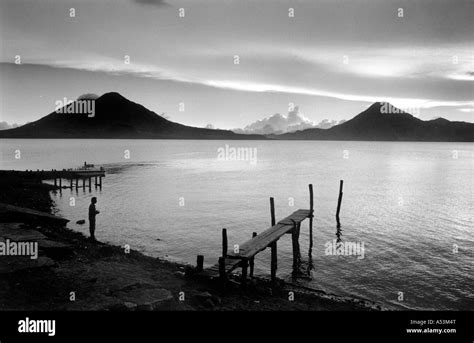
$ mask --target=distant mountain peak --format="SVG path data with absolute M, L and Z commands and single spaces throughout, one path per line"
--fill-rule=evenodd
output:
M 369 115 L 373 115 L 371 116 L 386 114 L 406 114 L 411 115 L 411 114 L 395 106 L 388 102 L 375 102 L 364 111 L 360 114 Z
M 374 110 L 382 108 L 384 106 L 393 106 L 390 103 L 386 102 L 375 102 L 367 109 L 371 109 Z
M 127 99 L 119 93 L 117 92 L 107 92 L 109 93 L 105 93 L 97 99 L 106 99 L 121 100 L 125 100 L 130 101 Z
M 468 142 L 473 141 L 474 133 L 474 123 L 454 122 L 444 119 L 436 119 L 429 121 L 424 121 L 411 114 L 403 109 L 398 108 L 387 102 L 375 102 L 355 117 L 339 125 L 334 126 L 326 130 L 320 130 L 310 129 L 282 135 L 282 138 L 289 139 L 337 140 L 362 140 L 385 141 L 457 141 Z
M 15 128 L 0 131 L 0 137 L 5 138 L 119 138 L 134 139 L 138 138 L 179 139 L 264 139 L 264 136 L 250 135 L 238 135 L 230 131 L 199 128 L 182 125 L 168 120 L 139 104 L 129 100 L 117 92 L 108 92 L 97 98 L 90 108 L 91 112 L 85 113 L 84 107 L 74 107 L 74 111 L 61 112 L 55 111 L 34 122 Z

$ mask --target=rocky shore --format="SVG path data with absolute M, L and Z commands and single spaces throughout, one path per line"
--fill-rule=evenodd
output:
M 223 290 L 218 283 L 195 276 L 193 267 L 143 255 L 139 252 L 108 244 L 91 242 L 88 238 L 61 225 L 56 225 L 53 220 L 37 220 L 4 209 L 0 211 L 0 242 L 28 240 L 38 242 L 38 258 L 34 260 L 27 256 L 0 256 L 0 310 L 114 310 L 118 311 L 151 310 L 271 310 L 383 310 L 381 306 L 367 301 L 337 296 L 282 282 L 276 287 L 264 279 L 254 278 L 246 290 L 241 290 L 236 280 Z M 0 182 L 0 203 L 18 206 L 48 213 L 54 213 L 54 205 L 49 194 L 51 187 L 42 183 L 4 177 Z M 289 297 L 289 291 L 294 295 Z

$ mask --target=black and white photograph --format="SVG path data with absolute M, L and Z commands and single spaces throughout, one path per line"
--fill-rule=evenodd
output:
M 0 342 L 92 336 L 304 335 L 309 336 L 395 336 L 405 339 L 473 340 L 474 273 L 474 1 L 465 0 L 0 0 Z

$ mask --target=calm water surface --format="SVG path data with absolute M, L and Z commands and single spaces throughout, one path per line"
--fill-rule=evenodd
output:
M 208 265 L 215 264 L 220 253 L 221 228 L 227 227 L 230 245 L 241 243 L 250 237 L 253 231 L 260 232 L 269 227 L 269 196 L 275 197 L 277 220 L 300 208 L 308 208 L 308 183 L 314 184 L 315 204 L 314 245 L 311 257 L 314 269 L 308 268 L 308 224 L 303 222 L 300 240 L 303 262 L 302 268 L 310 277 L 298 281 L 311 287 L 342 295 L 353 295 L 381 303 L 391 308 L 466 310 L 474 310 L 474 250 L 473 197 L 474 144 L 466 143 L 252 141 L 132 140 L 4 140 L 0 142 L 1 169 L 59 169 L 79 166 L 85 161 L 102 165 L 108 170 L 101 190 L 64 190 L 53 195 L 59 213 L 71 220 L 70 228 L 86 233 L 87 227 L 74 224 L 78 219 L 87 219 L 87 208 L 92 196 L 98 196 L 97 236 L 101 240 L 117 244 L 126 244 L 147 254 L 195 264 L 196 254 L 203 254 Z M 324 244 L 336 238 L 335 212 L 340 178 L 345 181 L 341 215 L 343 242 L 364 242 L 365 254 L 363 260 L 353 256 L 326 256 Z M 247 147 L 257 150 L 257 164 L 246 161 L 223 161 L 218 159 L 218 150 L 227 144 L 231 147 Z M 290 236 L 284 236 L 279 242 L 279 278 L 291 277 L 292 256 Z M 269 275 L 269 250 L 257 255 L 256 274 Z M 15 159 L 15 150 L 20 150 L 22 159 Z M 76 198 L 76 206 L 70 206 L 70 197 Z M 403 292 L 403 302 L 398 301 L 399 292 Z M 131 157 L 126 159 L 126 149 Z

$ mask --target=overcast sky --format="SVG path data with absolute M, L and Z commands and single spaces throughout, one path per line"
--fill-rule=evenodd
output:
M 22 123 L 35 120 L 54 110 L 56 101 L 65 98 L 73 100 L 83 93 L 101 93 L 116 91 L 156 112 L 165 112 L 173 121 L 196 126 L 211 124 L 220 128 L 238 128 L 275 113 L 287 114 L 290 102 L 298 105 L 305 117 L 313 121 L 349 119 L 375 101 L 388 101 L 399 107 L 420 107 L 420 119 L 426 119 L 441 116 L 451 120 L 474 121 L 473 103 L 474 57 L 474 1 L 444 1 L 424 0 L 412 1 L 370 0 L 292 1 L 264 0 L 190 0 L 186 1 L 130 0 L 60 1 L 0 0 L 0 101 L 0 121 Z M 20 56 L 22 64 L 15 64 L 15 56 Z M 71 8 L 75 8 L 75 17 L 71 17 Z M 180 111 L 179 103 L 184 103 L 184 111 Z

